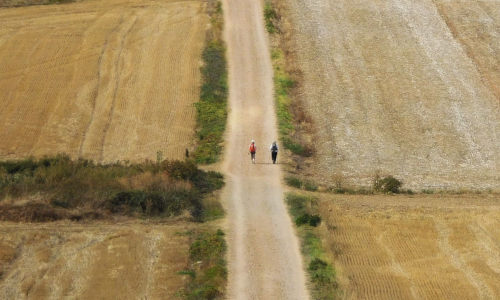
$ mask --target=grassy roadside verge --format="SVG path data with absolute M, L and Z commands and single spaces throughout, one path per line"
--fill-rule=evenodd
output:
M 270 36 L 272 48 L 271 53 L 274 75 L 275 100 L 280 140 L 284 148 L 290 151 L 296 158 L 308 157 L 313 154 L 312 148 L 305 143 L 303 138 L 304 130 L 310 122 L 299 103 L 294 102 L 293 91 L 297 84 L 292 75 L 287 69 L 287 61 L 282 40 L 281 15 L 274 9 L 272 1 L 266 1 L 264 8 L 264 18 L 266 28 Z M 286 200 L 290 214 L 296 226 L 301 243 L 301 248 L 308 275 L 312 299 L 336 299 L 339 291 L 335 270 L 322 245 L 317 228 L 321 223 L 321 219 L 315 208 L 316 199 L 296 193 L 287 193 Z M 288 185 L 309 191 L 317 191 L 318 187 L 314 182 L 297 178 L 293 176 L 286 176 L 285 180 Z
M 301 248 L 308 274 L 313 299 L 337 299 L 339 295 L 339 289 L 334 268 L 322 245 L 317 228 L 321 223 L 321 218 L 318 213 L 315 204 L 317 200 L 315 198 L 295 193 L 288 193 L 286 196 L 286 201 L 291 215 L 297 228 L 298 235 L 301 241 Z
M 67 155 L 34 159 L 30 158 L 16 161 L 0 161 L 0 220 L 11 221 L 43 222 L 65 219 L 75 220 L 108 218 L 114 215 L 124 215 L 136 217 L 167 217 L 180 215 L 185 211 L 189 211 L 192 219 L 198 222 L 203 221 L 208 211 L 214 210 L 214 204 L 207 205 L 204 199 L 223 186 L 223 178 L 221 174 L 211 171 L 207 172 L 199 169 L 193 161 L 177 161 L 147 162 L 132 164 L 121 163 L 105 164 L 97 164 L 89 160 L 71 160 Z
M 302 137 L 305 131 L 303 127 L 310 122 L 300 104 L 293 100 L 292 93 L 297 84 L 290 72 L 287 69 L 287 61 L 283 49 L 281 41 L 281 35 L 282 31 L 280 22 L 281 18 L 277 11 L 273 7 L 272 2 L 265 2 L 264 13 L 265 25 L 271 39 L 271 58 L 273 67 L 276 110 L 277 115 L 280 140 L 284 148 L 288 150 L 296 156 L 307 157 L 311 156 L 313 153 L 312 147 L 307 144 Z
M 190 300 L 205 299 L 224 299 L 227 276 L 227 270 L 225 257 L 227 246 L 224 238 L 225 234 L 221 229 L 210 229 L 208 230 L 200 230 L 196 232 L 189 232 L 191 243 L 189 250 L 189 262 L 187 268 L 179 273 L 181 275 L 188 275 L 190 280 L 186 287 L 178 293 L 180 297 Z
M 206 45 L 202 54 L 203 66 L 201 69 L 202 79 L 202 83 L 200 95 L 200 101 L 196 103 L 197 117 L 197 135 L 198 141 L 196 150 L 194 156 L 197 163 L 206 164 L 213 163 L 217 161 L 222 151 L 222 146 L 223 136 L 226 125 L 227 115 L 227 67 L 225 55 L 225 45 L 222 39 L 223 19 L 221 3 L 217 1 L 209 1 L 207 9 L 211 20 L 211 28 L 207 34 L 207 38 Z

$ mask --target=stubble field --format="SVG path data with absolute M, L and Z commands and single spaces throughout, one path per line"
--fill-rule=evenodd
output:
M 341 178 L 347 185 L 369 186 L 376 172 L 382 175 L 393 175 L 404 182 L 404 187 L 414 189 L 500 189 L 500 176 L 500 83 L 500 38 L 497 33 L 500 25 L 499 1 L 484 0 L 464 1 L 418 0 L 369 1 L 289 0 L 280 4 L 287 27 L 285 33 L 291 42 L 291 68 L 301 70 L 300 85 L 296 95 L 312 119 L 315 129 L 311 143 L 317 155 L 305 165 L 306 175 L 315 176 L 318 182 L 333 184 L 333 178 Z
M 498 299 L 500 295 L 500 203 L 497 195 L 472 195 L 358 196 L 337 195 L 325 196 L 317 202 L 324 222 L 321 232 L 325 247 L 333 257 L 343 298 L 354 299 Z
M 192 104 L 199 99 L 200 59 L 208 22 L 204 1 L 132 1 L 118 0 L 104 1 L 90 0 L 60 5 L 36 6 L 0 9 L 0 117 L 0 159 L 10 159 L 64 152 L 74 158 L 81 157 L 103 162 L 121 160 L 140 161 L 146 159 L 156 159 L 157 151 L 162 151 L 164 158 L 183 159 L 185 149 L 192 147 L 195 124 L 195 110 Z
M 103 299 L 174 299 L 177 292 L 184 287 L 187 277 L 177 274 L 188 266 L 189 239 L 185 232 L 193 227 L 187 223 L 172 225 L 151 222 L 124 221 L 115 223 L 98 222 L 83 224 L 62 222 L 42 224 L 24 224 L 2 223 L 0 230 L 0 299 L 59 299 L 64 298 Z

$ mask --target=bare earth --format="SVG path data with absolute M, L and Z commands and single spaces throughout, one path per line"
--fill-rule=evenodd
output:
M 500 202 L 499 195 L 475 195 L 363 196 L 350 196 L 338 195 L 325 197 L 319 201 L 319 209 L 323 218 L 322 233 L 325 244 L 334 259 L 345 299 L 500 299 Z
M 115 224 L 97 222 L 89 224 L 78 224 L 65 222 L 42 224 L 16 224 L 4 223 L 0 224 L 0 299 L 60 299 L 64 298 L 79 299 L 174 299 L 176 293 L 185 285 L 184 278 L 177 273 L 187 267 L 189 240 L 187 236 L 178 234 L 189 230 L 189 225 L 167 225 L 134 221 Z
M 317 129 L 313 144 L 318 154 L 307 171 L 316 177 L 317 181 L 328 182 L 335 176 L 341 176 L 354 185 L 368 185 L 377 171 L 385 175 L 393 175 L 404 181 L 405 187 L 415 189 L 431 188 L 442 189 L 500 189 L 500 37 L 497 32 L 500 25 L 500 2 L 489 0 L 450 1 L 446 0 L 399 0 L 381 1 L 359 0 L 286 0 L 285 15 L 291 27 L 296 63 L 303 72 L 303 81 L 298 97 L 303 101 Z
M 273 103 L 272 70 L 266 33 L 263 26 L 261 1 L 245 0 L 231 0 L 224 2 L 226 26 L 225 36 L 228 49 L 230 100 L 230 111 L 223 169 L 228 182 L 223 194 L 228 210 L 229 275 L 228 290 L 228 299 L 308 299 L 298 242 L 284 204 L 280 167 L 272 164 L 268 147 L 277 136 L 276 121 Z M 257 141 L 257 164 L 251 165 L 248 148 L 251 138 Z
M 135 161 L 156 158 L 157 151 L 163 151 L 164 158 L 183 159 L 184 149 L 191 146 L 195 123 L 195 111 L 193 104 L 199 97 L 200 58 L 208 22 L 203 1 L 160 1 L 91 0 L 70 4 L 0 9 L 0 106 L 0 160 L 65 152 L 74 158 L 83 157 L 102 162 L 121 160 Z

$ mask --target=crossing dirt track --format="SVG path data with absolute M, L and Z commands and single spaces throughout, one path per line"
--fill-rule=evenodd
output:
M 355 196 L 337 195 L 325 197 L 319 201 L 319 208 L 325 224 L 323 234 L 324 244 L 335 259 L 335 264 L 345 299 L 498 299 L 500 295 L 500 204 L 498 195 L 475 195 Z
M 473 0 L 459 1 L 437 0 L 395 0 L 383 1 L 361 0 L 289 0 L 279 3 L 283 6 L 295 67 L 302 71 L 301 86 L 297 94 L 312 119 L 316 130 L 313 144 L 317 154 L 308 170 L 318 181 L 327 182 L 338 176 L 355 185 L 369 185 L 377 170 L 383 175 L 393 175 L 402 180 L 407 188 L 418 189 L 430 188 L 437 189 L 500 189 L 500 38 L 498 29 L 500 25 L 500 2 L 496 0 Z
M 195 110 L 192 104 L 199 99 L 200 58 L 208 22 L 203 1 L 163 1 L 90 0 L 68 4 L 0 9 L 0 145 L 0 159 L 9 159 L 65 152 L 74 158 L 83 157 L 102 162 L 121 160 L 133 161 L 156 158 L 157 151 L 163 151 L 164 158 L 181 159 L 193 136 L 195 123 Z

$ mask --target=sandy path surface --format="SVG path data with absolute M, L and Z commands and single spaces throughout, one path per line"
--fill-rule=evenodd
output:
M 308 299 L 298 242 L 282 198 L 283 192 L 280 181 L 281 175 L 279 166 L 272 165 L 268 148 L 271 142 L 277 138 L 276 122 L 273 103 L 272 70 L 267 42 L 262 19 L 262 8 L 259 1 L 240 0 L 224 1 L 226 26 L 225 36 L 228 48 L 230 99 L 230 109 L 225 159 L 223 168 L 228 178 L 224 196 L 229 214 L 229 299 Z M 247 150 L 250 139 L 255 139 L 258 147 L 257 164 L 252 165 Z

